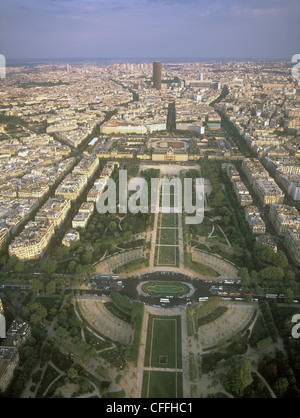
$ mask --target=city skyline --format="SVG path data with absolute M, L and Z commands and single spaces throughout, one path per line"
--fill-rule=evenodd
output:
M 14 58 L 24 59 L 61 58 L 69 59 L 90 57 L 95 58 L 108 57 L 130 58 L 153 57 L 159 59 L 163 57 L 184 58 L 188 57 L 214 59 L 289 59 L 297 52 L 300 30 L 298 25 L 300 12 L 299 4 L 296 0 L 280 1 L 265 1 L 248 0 L 242 4 L 234 0 L 226 1 L 166 0 L 129 0 L 123 1 L 65 0 L 45 1 L 29 0 L 25 5 L 20 0 L 4 1 L 0 5 L 0 51 L 8 60 Z
M 98 398 L 104 411 L 112 412 L 112 398 L 128 398 L 127 406 L 136 411 L 145 399 L 190 399 L 189 403 L 176 402 L 182 412 L 204 398 L 299 398 L 300 302 L 300 90 L 297 68 L 291 61 L 172 61 L 168 63 L 131 60 L 79 60 L 63 59 L 7 60 L 7 76 L 1 80 L 0 125 L 0 334 L 0 373 L 0 398 Z M 153 413 L 160 404 L 170 411 L 171 402 L 152 402 Z

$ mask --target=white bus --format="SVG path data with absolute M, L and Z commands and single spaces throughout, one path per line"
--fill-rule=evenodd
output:
M 171 301 L 169 299 L 165 298 L 161 298 L 160 301 L 162 303 L 168 303 Z

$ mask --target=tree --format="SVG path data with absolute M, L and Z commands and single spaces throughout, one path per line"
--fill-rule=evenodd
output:
M 225 389 L 234 394 L 238 396 L 242 396 L 246 387 L 250 385 L 253 381 L 252 374 L 252 368 L 250 360 L 244 357 L 234 358 L 230 367 L 225 377 L 224 378 L 223 382 Z
M 46 287 L 46 290 L 49 295 L 55 294 L 56 292 L 56 284 L 54 280 L 50 280 L 52 281 L 49 281 Z
M 83 270 L 83 266 L 81 264 L 77 264 L 75 270 L 75 274 L 82 274 Z
M 110 221 L 108 225 L 107 230 L 110 232 L 115 232 L 117 229 L 117 223 L 114 221 Z
M 242 267 L 239 272 L 239 277 L 241 278 L 241 282 L 243 286 L 249 286 L 249 276 L 248 269 L 246 267 Z
M 273 253 L 272 258 L 272 265 L 273 263 L 276 267 L 280 267 L 284 269 L 284 268 L 288 266 L 288 260 L 286 256 L 283 252 L 284 251 L 279 250 L 277 253 Z
M 38 370 L 34 373 L 32 375 L 32 381 L 37 384 L 38 383 L 40 382 L 42 375 L 43 374 L 41 369 Z
M 7 265 L 9 269 L 10 268 L 14 268 L 15 266 L 19 261 L 18 257 L 16 255 L 12 255 L 9 260 Z
M 274 386 L 274 390 L 279 397 L 283 397 L 289 386 L 289 383 L 287 378 L 283 377 L 280 377 L 275 381 Z
M 61 259 L 65 258 L 68 254 L 69 253 L 69 249 L 63 245 L 56 247 L 54 251 L 54 255 L 58 258 Z
M 77 263 L 74 261 L 70 261 L 70 263 L 68 265 L 68 270 L 71 274 L 75 272 L 76 267 Z
M 101 377 L 105 378 L 107 376 L 108 372 L 108 371 L 104 366 L 100 365 L 98 365 L 96 369 L 97 375 L 98 373 Z
M 51 274 L 55 272 L 57 267 L 57 264 L 55 260 L 46 260 L 42 265 L 42 272 L 49 274 Z
M 88 273 L 92 273 L 96 272 L 96 267 L 92 264 L 87 264 L 83 266 L 82 265 L 83 272 Z
M 295 274 L 292 270 L 288 269 L 285 273 L 285 278 L 287 281 L 291 281 L 295 280 Z
M 127 231 L 123 234 L 123 238 L 125 242 L 127 242 L 131 240 L 132 238 L 132 233 L 131 231 Z
M 76 369 L 72 367 L 68 370 L 68 371 L 67 375 L 70 380 L 71 380 L 75 379 L 78 375 L 78 373 Z
M 261 278 L 264 280 L 270 280 L 277 281 L 282 280 L 284 276 L 284 272 L 282 268 L 280 267 L 267 267 L 261 271 L 260 274 Z
M 251 273 L 251 278 L 256 279 L 258 278 L 258 274 L 256 270 L 252 270 Z
M 213 191 L 210 198 L 210 205 L 213 207 L 220 207 L 224 206 L 225 200 L 225 196 L 222 190 L 220 190 L 215 193 Z M 213 199 L 212 197 L 213 194 Z
M 48 313 L 46 308 L 39 303 L 33 303 L 26 312 L 27 312 L 27 316 L 29 313 L 30 318 L 29 320 L 33 325 L 37 325 L 44 321 L 46 318 Z
M 31 291 L 34 293 L 40 294 L 38 293 L 44 289 L 44 286 L 41 280 L 38 279 L 34 279 L 32 283 L 31 284 Z
M 83 264 L 87 264 L 91 263 L 93 254 L 92 253 L 91 251 L 87 251 L 82 255 L 81 260 Z
M 117 375 L 115 379 L 115 383 L 118 384 L 120 383 L 123 377 L 124 376 L 120 374 L 118 375 Z
M 23 262 L 20 261 L 16 263 L 14 267 L 14 271 L 18 273 L 22 273 L 26 271 L 26 264 Z
M 294 295 L 293 291 L 289 288 L 287 288 L 285 292 L 285 302 L 288 303 L 292 303 L 294 299 Z

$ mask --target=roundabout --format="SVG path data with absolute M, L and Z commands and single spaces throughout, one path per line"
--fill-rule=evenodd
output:
M 139 278 L 139 280 L 135 282 L 136 286 L 137 299 L 141 300 L 147 304 L 154 306 L 160 306 L 160 298 L 165 298 L 169 299 L 169 308 L 181 305 L 192 299 L 198 300 L 198 285 L 202 286 L 199 282 L 194 282 L 189 278 L 180 274 L 168 272 L 160 272 L 162 273 L 147 274 Z
M 187 283 L 178 282 L 174 281 L 149 281 L 143 282 L 138 286 L 138 292 L 143 294 L 145 296 L 162 296 L 168 297 L 191 296 L 195 290 L 193 286 Z

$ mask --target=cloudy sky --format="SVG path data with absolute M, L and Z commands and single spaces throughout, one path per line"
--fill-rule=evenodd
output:
M 300 0 L 138 0 L 0 0 L 0 53 L 7 58 L 77 58 L 98 57 L 109 58 L 118 57 L 127 58 L 154 57 L 161 58 L 165 57 L 182 58 L 192 57 L 199 58 L 259 58 L 263 59 L 282 58 L 290 60 L 293 55 L 300 52 Z

